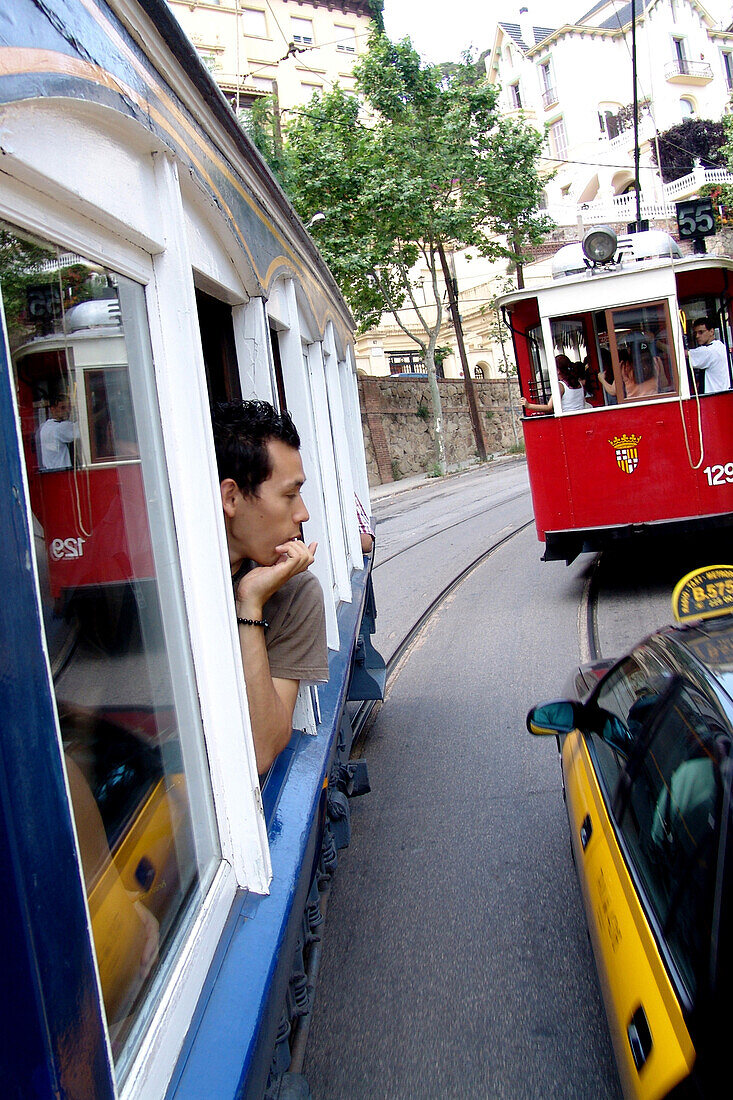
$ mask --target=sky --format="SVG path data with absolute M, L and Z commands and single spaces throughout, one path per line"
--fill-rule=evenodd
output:
M 515 23 L 521 0 L 491 0 L 487 3 L 478 3 L 473 0 L 385 0 L 384 14 L 386 31 L 394 41 L 409 35 L 415 47 L 427 62 L 458 61 L 463 50 L 471 45 L 478 54 L 492 45 L 494 28 L 498 19 Z M 583 14 L 593 6 L 593 0 L 526 0 L 535 24 L 546 26 L 561 25 Z
M 428 62 L 458 61 L 464 49 L 473 45 L 477 54 L 492 46 L 494 28 L 497 21 L 516 22 L 519 7 L 526 3 L 535 25 L 559 26 L 583 15 L 593 6 L 595 0 L 490 0 L 481 4 L 475 0 L 385 0 L 384 14 L 386 31 L 394 41 L 409 35 L 421 56 Z M 702 0 L 703 5 L 714 18 L 722 19 L 730 8 L 730 0 Z

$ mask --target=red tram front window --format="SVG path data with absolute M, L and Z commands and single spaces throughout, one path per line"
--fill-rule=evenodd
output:
M 616 398 L 620 402 L 630 401 L 679 393 L 679 384 L 667 302 L 661 301 L 605 311 L 602 315 L 604 331 L 599 333 L 599 342 L 609 350 L 613 364 Z
M 127 367 L 112 367 L 85 371 L 85 377 L 89 426 L 89 438 L 92 463 L 127 458 L 139 458 L 139 451 L 135 428 Z

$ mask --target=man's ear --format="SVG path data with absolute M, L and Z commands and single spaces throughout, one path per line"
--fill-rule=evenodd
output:
M 227 517 L 232 518 L 235 513 L 238 499 L 241 495 L 238 485 L 232 478 L 227 478 L 220 482 L 220 487 L 223 510 Z

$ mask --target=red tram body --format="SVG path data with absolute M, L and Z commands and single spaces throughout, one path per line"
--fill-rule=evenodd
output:
M 687 363 L 687 348 L 694 345 L 692 326 L 699 317 L 715 318 L 717 337 L 724 346 L 731 386 L 731 295 L 733 259 L 701 255 L 682 258 L 669 235 L 654 230 L 621 241 L 621 252 L 612 266 L 595 266 L 583 261 L 580 244 L 563 247 L 554 259 L 552 283 L 507 294 L 500 301 L 513 338 L 522 395 L 531 402 L 552 403 L 552 412 L 524 417 L 523 428 L 538 538 L 545 543 L 544 560 L 573 560 L 579 552 L 601 549 L 618 539 L 647 530 L 676 530 L 733 523 L 733 388 L 707 394 Z M 562 409 L 563 395 L 554 357 L 562 355 L 585 365 L 585 407 L 572 411 Z M 613 392 L 608 394 L 601 384 L 599 374 L 608 379 Z M 629 375 L 624 378 L 621 363 L 625 358 Z
M 77 596 L 148 579 L 155 576 L 140 457 L 133 422 L 127 360 L 116 301 L 102 298 L 73 305 L 48 335 L 37 336 L 12 352 L 18 379 L 18 401 L 33 513 L 45 541 L 50 596 L 65 602 Z M 65 469 L 43 469 L 37 434 L 48 415 L 50 401 L 57 392 L 71 396 L 77 436 L 71 449 L 71 464 Z

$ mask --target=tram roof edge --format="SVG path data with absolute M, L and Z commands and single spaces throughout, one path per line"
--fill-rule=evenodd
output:
M 146 43 L 142 25 L 135 22 L 134 12 L 139 12 L 151 22 L 179 65 L 183 73 L 202 97 L 207 107 L 229 137 L 238 147 L 249 169 L 268 195 L 268 202 L 277 204 L 277 212 L 323 280 L 328 283 L 342 307 L 344 315 L 353 330 L 356 324 L 346 301 L 329 267 L 279 182 L 234 115 L 223 93 L 201 59 L 196 49 L 164 0 L 105 0 L 109 7 L 136 38 Z

